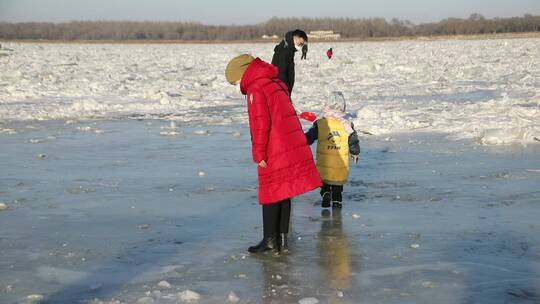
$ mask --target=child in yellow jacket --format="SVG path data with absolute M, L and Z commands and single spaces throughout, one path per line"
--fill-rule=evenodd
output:
M 323 113 L 323 118 L 316 120 L 306 134 L 309 146 L 316 140 L 318 141 L 317 147 L 316 164 L 320 175 L 323 181 L 323 185 L 321 189 L 322 205 L 323 208 L 342 208 L 342 193 L 344 184 L 347 182 L 349 173 L 349 158 L 352 158 L 355 163 L 358 161 L 360 153 L 359 139 L 352 123 L 345 119 L 346 102 L 341 92 L 333 92 L 329 100 L 325 105 Z

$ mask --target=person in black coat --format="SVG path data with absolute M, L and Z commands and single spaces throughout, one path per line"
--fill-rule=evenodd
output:
M 279 68 L 279 79 L 284 82 L 288 89 L 290 95 L 293 89 L 295 80 L 295 69 L 294 56 L 296 52 L 302 50 L 303 46 L 307 43 L 308 37 L 304 31 L 297 29 L 298 30 L 291 31 L 286 34 L 284 39 L 274 48 L 274 54 L 271 63 Z
M 303 44 L 305 45 L 302 48 L 302 55 L 301 60 L 307 60 L 308 45 L 307 44 Z

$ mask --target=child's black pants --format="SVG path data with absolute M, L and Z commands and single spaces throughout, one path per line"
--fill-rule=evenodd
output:
M 343 185 L 332 185 L 324 183 L 322 185 L 320 193 L 322 197 L 324 193 L 328 192 L 332 195 L 331 196 L 332 201 L 335 201 L 342 202 L 342 197 Z

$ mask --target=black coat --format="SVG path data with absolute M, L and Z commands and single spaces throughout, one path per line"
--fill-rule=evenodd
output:
M 295 65 L 294 60 L 295 52 L 297 51 L 294 45 L 292 32 L 288 32 L 285 37 L 274 49 L 274 54 L 272 60 L 272 64 L 278 67 L 279 71 L 279 75 L 278 78 L 283 81 L 289 90 L 289 94 L 291 95 L 295 80 Z

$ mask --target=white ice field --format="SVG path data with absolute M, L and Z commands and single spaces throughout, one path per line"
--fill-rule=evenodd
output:
M 522 144 L 539 143 L 540 136 L 540 39 L 465 40 L 340 43 L 316 43 L 311 45 L 307 61 L 297 60 L 297 80 L 292 99 L 299 111 L 318 111 L 330 91 L 343 91 L 349 103 L 349 112 L 354 116 L 357 129 L 376 135 L 409 132 L 443 132 L 453 139 L 470 139 L 486 145 Z M 8 56 L 0 56 L 0 122 L 19 120 L 78 120 L 90 118 L 142 117 L 191 122 L 226 124 L 246 123 L 244 100 L 235 88 L 226 83 L 223 72 L 228 59 L 237 54 L 247 52 L 269 61 L 273 50 L 273 44 L 196 45 L 92 44 L 27 44 L 3 43 L 4 47 L 12 49 Z M 323 53 L 329 47 L 334 47 L 335 57 L 329 61 Z M 0 132 L 18 132 L 4 127 L 0 126 Z

